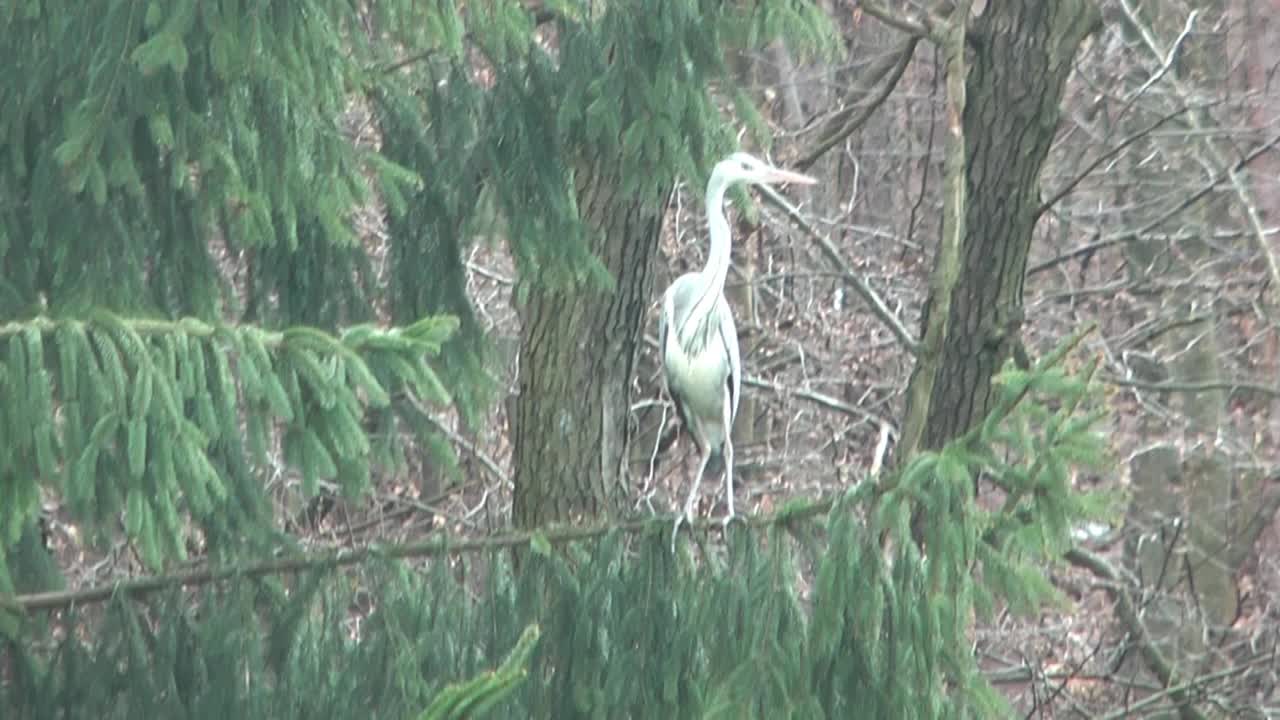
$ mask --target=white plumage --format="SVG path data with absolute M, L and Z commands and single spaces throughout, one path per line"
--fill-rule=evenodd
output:
M 741 365 L 736 327 L 723 291 L 730 263 L 731 241 L 729 226 L 722 210 L 726 189 L 736 183 L 767 184 L 786 182 L 810 184 L 816 181 L 805 175 L 777 169 L 746 153 L 735 153 L 716 165 L 707 186 L 706 201 L 710 247 L 706 265 L 701 271 L 682 275 L 664 293 L 659 326 L 659 337 L 666 383 L 686 429 L 702 453 L 701 463 L 681 515 L 677 517 L 676 530 L 685 517 L 691 520 L 701 478 L 713 457 L 723 457 L 729 520 L 734 516 L 732 477 L 733 453 L 731 434 L 740 396 Z

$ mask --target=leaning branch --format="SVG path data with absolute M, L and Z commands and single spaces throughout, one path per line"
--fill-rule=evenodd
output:
M 929 285 L 929 308 L 926 314 L 924 334 L 912 376 L 908 384 L 900 442 L 895 452 L 895 459 L 900 465 L 909 460 L 918 450 L 931 409 L 936 381 L 948 332 L 953 291 L 960 271 L 960 256 L 967 228 L 967 146 L 963 120 L 966 104 L 966 83 L 968 72 L 965 55 L 969 2 L 962 1 L 957 3 L 944 30 L 944 42 L 940 43 L 945 57 L 946 109 L 948 140 L 944 157 L 943 209 L 941 241 Z
M 897 49 L 884 56 L 867 71 L 867 81 L 851 90 L 844 99 L 844 107 L 827 120 L 816 142 L 795 161 L 794 166 L 802 170 L 809 168 L 820 157 L 862 127 L 888 97 L 897 85 L 909 64 L 919 40 L 917 36 L 911 36 Z M 872 95 L 872 91 L 878 83 L 880 88 Z
M 889 329 L 901 345 L 914 356 L 919 353 L 919 345 L 910 332 L 880 296 L 859 274 L 855 273 L 832 242 L 824 235 L 817 230 L 783 197 L 767 185 L 762 185 L 758 187 L 766 199 L 785 212 L 803 230 L 811 237 L 826 256 L 839 270 L 842 277 L 853 285 L 857 293 L 865 300 L 872 311 Z

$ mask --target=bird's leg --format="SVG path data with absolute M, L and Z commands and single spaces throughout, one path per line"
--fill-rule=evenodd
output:
M 694 518 L 693 513 L 701 479 L 710 458 L 710 448 L 703 452 L 701 462 L 690 491 L 681 513 L 677 515 L 672 536 L 672 549 L 674 550 L 679 528 L 683 521 L 688 520 L 691 524 Z
M 734 501 L 733 470 L 733 451 L 731 442 L 727 438 L 722 449 L 723 458 L 725 465 L 725 482 L 727 502 L 727 514 L 725 520 L 726 525 L 735 518 Z
M 721 451 L 725 469 L 726 496 L 728 512 L 724 522 L 726 526 L 735 518 L 734 501 L 733 472 L 733 451 L 731 435 L 732 429 L 732 410 L 729 397 L 726 395 L 724 403 L 724 420 L 725 436 Z
M 709 448 L 703 452 L 698 471 L 685 504 L 683 512 L 684 516 L 691 522 L 693 521 L 697 498 L 701 480 L 705 472 L 711 456 L 711 452 Z

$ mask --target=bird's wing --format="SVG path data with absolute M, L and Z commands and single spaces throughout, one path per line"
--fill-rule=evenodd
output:
M 668 396 L 672 399 L 686 432 L 694 441 L 695 445 L 699 444 L 697 434 L 693 432 L 690 417 L 680 395 L 672 385 L 670 370 L 666 356 L 668 344 L 668 333 L 673 332 L 673 326 L 678 327 L 678 321 L 679 310 L 677 306 L 678 298 L 677 285 L 673 284 L 664 294 L 663 301 L 659 317 L 659 354 L 663 367 L 663 377 Z
M 736 325 L 727 303 L 723 297 L 720 300 L 721 311 L 719 315 L 719 334 L 724 346 L 729 365 L 728 370 L 727 384 L 731 402 L 731 419 L 736 416 L 739 401 L 742 369 Z M 726 428 L 726 434 L 731 432 L 731 428 Z

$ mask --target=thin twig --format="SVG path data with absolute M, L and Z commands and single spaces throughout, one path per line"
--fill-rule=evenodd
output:
M 864 85 L 857 88 L 845 98 L 846 106 L 826 121 L 821 135 L 810 149 L 806 150 L 793 164 L 799 169 L 806 170 L 825 153 L 863 126 L 871 116 L 885 101 L 899 82 L 914 53 L 919 37 L 912 36 L 898 49 L 890 53 L 868 71 L 870 78 Z M 877 82 L 881 86 L 874 96 L 856 104 L 853 99 L 860 95 L 868 94 Z
M 1192 704 L 1190 695 L 1195 683 L 1184 683 L 1179 677 L 1175 668 L 1161 651 L 1150 634 L 1133 600 L 1120 572 L 1103 557 L 1082 548 L 1073 548 L 1066 553 L 1065 558 L 1073 564 L 1088 570 L 1104 581 L 1103 585 L 1116 602 L 1117 613 L 1135 642 L 1144 661 L 1160 682 L 1183 718 L 1194 720 L 1206 720 L 1206 716 Z
M 1229 168 L 1220 172 L 1194 193 L 1185 197 L 1177 204 L 1158 217 L 1135 230 L 1122 233 L 1086 245 L 1037 264 L 1026 271 L 1028 276 L 1051 269 L 1057 265 L 1075 258 L 1084 256 L 1103 248 L 1135 241 L 1192 206 L 1222 183 L 1229 180 L 1233 174 L 1247 167 L 1256 159 L 1280 143 L 1280 133 L 1263 144 L 1256 147 Z
M 447 437 L 452 442 L 474 457 L 505 487 L 509 483 L 509 479 L 496 462 L 473 444 L 451 429 L 447 427 L 434 417 L 427 406 L 411 392 L 406 395 L 414 406 L 430 424 Z
M 783 197 L 767 185 L 758 186 L 765 198 L 788 214 L 791 219 L 814 240 L 822 251 L 839 270 L 844 279 L 851 283 L 860 296 L 865 300 L 872 311 L 889 329 L 902 346 L 914 356 L 919 353 L 919 344 L 881 297 L 861 276 L 854 272 L 831 241 L 817 230 Z
M 878 440 L 869 474 L 873 478 L 879 475 L 888 452 L 889 441 L 893 432 L 893 428 L 886 423 L 881 425 Z
M 1195 20 L 1199 13 L 1199 9 L 1192 9 L 1188 15 L 1183 28 L 1166 53 L 1161 65 L 1143 85 L 1138 88 L 1131 94 L 1131 99 L 1139 96 L 1168 73 L 1173 66 L 1178 50 L 1190 32 Z
M 870 411 L 848 404 L 828 395 L 819 392 L 797 388 L 791 388 L 764 380 L 757 377 L 748 376 L 743 378 L 743 384 L 748 386 L 772 391 L 780 395 L 789 395 L 808 400 L 829 409 L 866 420 L 884 427 L 893 428 L 893 424 L 888 419 Z

